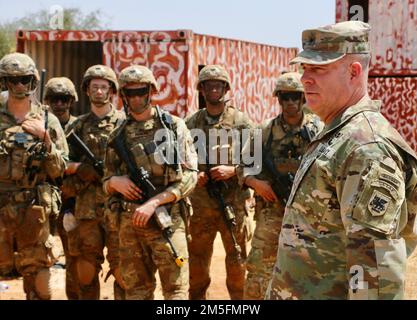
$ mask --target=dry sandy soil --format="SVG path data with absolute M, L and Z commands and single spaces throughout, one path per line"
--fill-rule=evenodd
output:
M 209 291 L 210 299 L 216 299 L 225 300 L 229 299 L 225 283 L 225 270 L 224 259 L 225 255 L 220 236 L 218 235 L 215 241 L 215 246 L 211 268 L 212 282 Z M 407 267 L 406 286 L 406 299 L 417 299 L 417 251 L 409 258 L 409 262 Z M 52 269 L 51 289 L 52 287 L 52 299 L 57 300 L 66 300 L 64 285 L 65 281 L 65 270 L 55 265 Z M 10 287 L 4 292 L 0 292 L 0 300 L 20 300 L 25 299 L 22 284 L 22 278 L 16 280 L 0 281 L 6 284 Z M 104 276 L 108 270 L 108 265 L 105 263 L 103 267 L 103 272 L 101 275 L 101 299 L 105 300 L 109 300 L 113 299 L 113 291 L 111 278 L 104 284 Z M 157 299 L 163 299 L 159 283 L 158 284 L 155 297 Z M 59 262 L 64 263 L 64 259 L 61 255 Z M 60 245 L 59 238 L 56 238 L 58 246 Z

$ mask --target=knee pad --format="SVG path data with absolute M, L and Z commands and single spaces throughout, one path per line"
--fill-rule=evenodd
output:
M 78 278 L 80 285 L 86 286 L 91 284 L 97 273 L 96 267 L 88 261 L 81 258 L 78 258 L 76 262 L 76 267 Z
M 51 299 L 50 282 L 50 273 L 49 269 L 41 269 L 36 275 L 35 277 L 34 286 L 37 294 L 41 300 L 47 300 Z

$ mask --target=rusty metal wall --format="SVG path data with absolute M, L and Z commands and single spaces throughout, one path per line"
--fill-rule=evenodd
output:
M 78 93 L 79 98 L 79 102 L 73 106 L 72 113 L 78 115 L 87 112 L 89 109 L 88 99 L 85 94 L 81 92 L 80 87 L 83 74 L 88 67 L 94 64 L 102 63 L 102 45 L 100 42 L 72 41 L 25 41 L 25 53 L 29 54 L 34 60 L 39 70 L 44 68 L 47 70 L 46 79 L 47 80 L 53 77 L 58 77 L 63 76 L 67 77 L 73 81 Z
M 154 97 L 154 101 L 173 114 L 183 117 L 198 109 L 198 93 L 196 86 L 199 66 L 208 64 L 219 63 L 224 65 L 230 74 L 233 89 L 229 98 L 236 107 L 248 113 L 253 120 L 258 123 L 277 114 L 280 110 L 277 99 L 272 94 L 276 79 L 283 71 L 295 70 L 289 67 L 289 61 L 297 54 L 298 48 L 284 48 L 250 42 L 196 34 L 189 30 L 175 30 L 173 31 L 22 31 L 18 33 L 18 50 L 33 55 L 40 68 L 46 66 L 54 72 L 48 72 L 49 77 L 53 75 L 64 75 L 69 77 L 79 86 L 83 71 L 92 64 L 93 56 L 101 62 L 113 68 L 117 74 L 125 67 L 132 64 L 146 65 L 153 71 L 161 88 L 161 92 Z M 100 46 L 102 50 L 99 54 L 89 46 Z M 81 94 L 82 100 L 80 105 L 86 105 L 85 95 Z M 64 58 L 71 56 L 78 57 L 73 61 Z
M 188 74 L 189 90 L 192 94 L 188 95 L 190 110 L 194 111 L 198 109 L 198 92 L 196 88 L 199 66 L 210 64 L 222 64 L 229 73 L 233 85 L 227 97 L 230 99 L 230 103 L 240 110 L 246 112 L 255 123 L 260 123 L 266 119 L 276 116 L 281 110 L 277 99 L 272 94 L 278 76 L 284 71 L 295 71 L 294 66 L 289 67 L 289 62 L 298 52 L 298 48 L 284 48 L 238 40 L 228 39 L 205 35 L 194 34 L 191 45 Z

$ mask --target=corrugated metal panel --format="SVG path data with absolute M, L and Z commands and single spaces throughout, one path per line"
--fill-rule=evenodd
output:
M 87 112 L 89 108 L 88 100 L 85 94 L 80 91 L 80 87 L 83 73 L 90 65 L 101 63 L 102 57 L 102 46 L 100 42 L 87 42 L 79 41 L 75 42 L 69 41 L 25 41 L 25 52 L 33 58 L 39 70 L 44 68 L 47 69 L 47 80 L 53 77 L 64 76 L 69 78 L 73 81 L 79 96 L 79 102 L 74 105 L 72 113 L 78 115 Z
M 259 123 L 278 114 L 280 109 L 277 99 L 272 96 L 273 91 L 277 77 L 284 71 L 294 70 L 289 67 L 289 62 L 297 53 L 298 49 L 294 48 L 289 49 L 243 41 L 227 39 L 204 35 L 195 34 L 193 38 L 192 49 L 190 56 L 190 67 L 188 70 L 189 88 L 193 94 L 188 96 L 191 111 L 198 110 L 198 92 L 196 88 L 198 77 L 198 69 L 199 65 L 215 64 L 222 64 L 228 71 L 230 75 L 232 83 L 232 88 L 229 94 L 232 104 L 237 108 L 247 113 L 254 122 Z
M 417 75 L 417 1 L 413 0 L 369 0 L 369 22 L 372 27 L 371 35 L 372 53 L 372 64 L 370 72 L 374 76 L 385 75 Z M 348 20 L 348 0 L 336 0 L 336 17 L 337 21 L 344 21 Z
M 378 100 L 382 100 L 382 111 L 385 116 L 397 129 L 410 145 L 413 149 L 417 151 L 417 77 L 411 77 L 401 78 L 397 77 L 369 78 L 369 90 L 371 97 Z
M 75 62 L 68 59 L 55 59 L 52 68 L 56 72 L 60 71 L 57 66 L 61 65 L 62 74 L 72 78 L 78 87 L 85 69 L 92 64 L 90 54 L 101 60 L 93 63 L 103 63 L 114 68 L 117 74 L 125 67 L 132 64 L 140 64 L 148 66 L 154 72 L 161 87 L 161 93 L 155 97 L 154 101 L 174 114 L 184 117 L 188 113 L 198 109 L 198 94 L 196 87 L 199 65 L 217 63 L 224 64 L 232 77 L 233 93 L 232 99 L 235 106 L 248 113 L 255 122 L 260 122 L 277 114 L 280 109 L 277 101 L 272 95 L 276 79 L 281 72 L 288 69 L 289 60 L 297 54 L 297 48 L 288 49 L 242 41 L 193 34 L 190 30 L 178 30 L 176 31 L 22 31 L 19 36 L 18 47 L 23 48 L 22 42 L 27 43 L 36 57 L 40 59 L 40 68 L 50 59 L 42 56 L 48 54 L 49 48 L 40 48 L 38 44 L 44 41 L 64 43 L 63 47 L 54 49 L 54 58 L 61 49 L 63 56 L 76 56 Z M 102 46 L 102 54 L 90 49 L 88 42 Z M 82 94 L 82 104 L 85 105 L 87 100 Z

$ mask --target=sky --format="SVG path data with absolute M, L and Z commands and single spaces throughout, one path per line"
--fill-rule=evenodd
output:
M 109 29 L 118 30 L 166 30 L 189 29 L 197 33 L 287 47 L 296 47 L 301 48 L 301 32 L 305 29 L 335 23 L 335 0 L 208 0 L 144 0 L 135 1 L 115 0 L 111 1 L 85 0 L 47 0 L 17 1 L 0 0 L 0 22 L 10 21 L 42 9 L 48 9 L 56 4 L 65 8 L 76 7 L 87 13 L 100 8 L 109 23 Z

